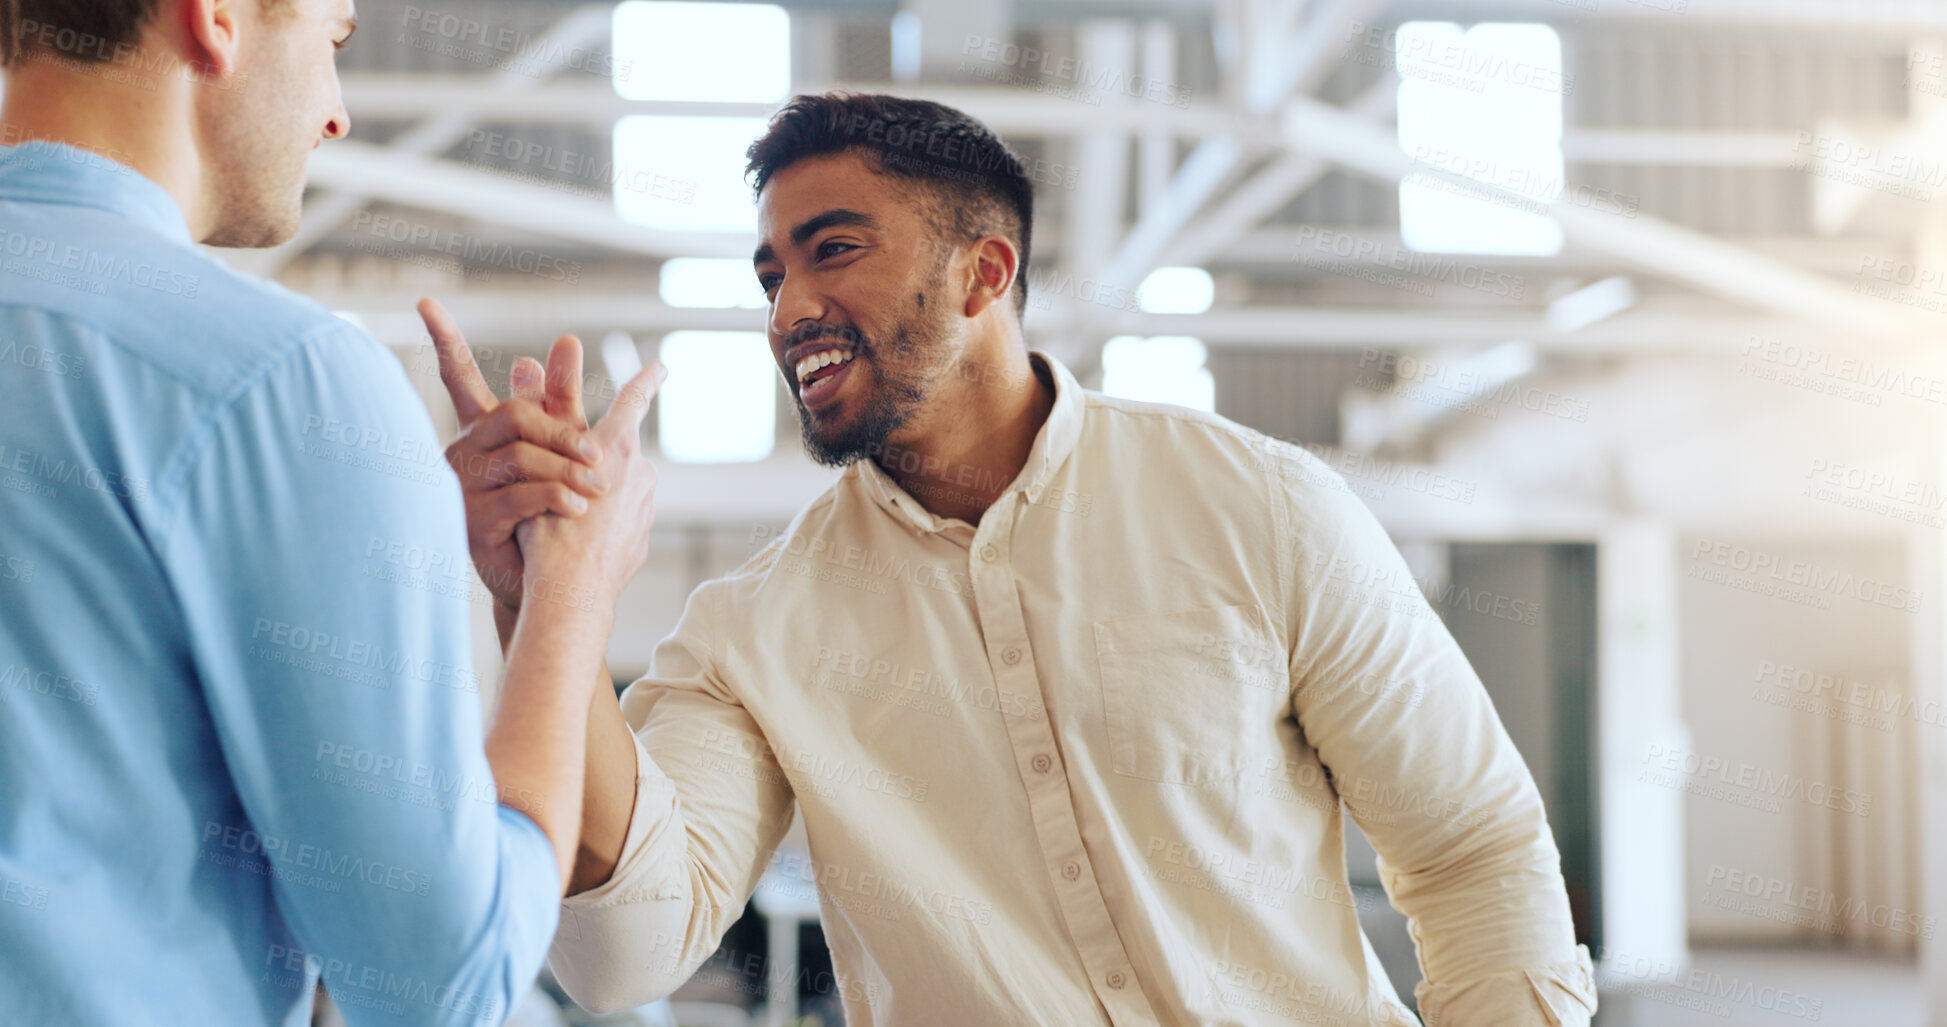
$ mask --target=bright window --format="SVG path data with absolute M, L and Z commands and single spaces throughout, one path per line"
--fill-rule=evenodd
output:
M 1152 271 L 1144 280 L 1138 290 L 1138 299 L 1141 309 L 1148 313 L 1179 314 L 1200 314 L 1209 310 L 1214 300 L 1214 282 L 1210 274 L 1200 267 L 1163 267 Z
M 625 221 L 667 231 L 715 231 L 755 233 L 755 207 L 744 177 L 746 148 L 766 129 L 762 118 L 703 117 L 646 115 L 619 118 L 613 132 L 613 190 L 617 214 Z
M 659 273 L 659 295 L 664 303 L 676 307 L 699 308 L 765 308 L 768 304 L 749 261 L 735 258 L 673 258 L 664 262 Z
M 768 4 L 715 3 L 627 0 L 616 7 L 613 17 L 613 84 L 618 95 L 631 100 L 701 101 L 775 103 L 788 97 L 791 85 L 790 18 L 783 8 Z
M 1563 247 L 1562 229 L 1544 210 L 1563 192 L 1564 160 L 1561 146 L 1565 81 L 1560 40 L 1553 28 L 1538 24 L 1478 24 L 1466 30 L 1447 22 L 1408 22 L 1397 33 L 1396 64 L 1400 79 L 1397 138 L 1415 167 L 1399 184 L 1401 232 L 1408 247 L 1425 252 L 1553 256 Z M 1488 183 L 1517 195 L 1470 187 L 1448 175 Z
M 1205 365 L 1207 350 L 1202 340 L 1184 336 L 1150 337 L 1120 336 L 1111 339 L 1103 346 L 1102 361 L 1104 372 L 1103 392 L 1109 395 L 1140 401 L 1172 404 L 1214 412 L 1214 379 Z
M 659 443 L 664 457 L 677 462 L 710 463 L 757 461 L 769 455 L 774 447 L 778 372 L 764 334 L 751 332 L 677 331 L 663 337 L 659 356 L 670 372 L 657 398 Z

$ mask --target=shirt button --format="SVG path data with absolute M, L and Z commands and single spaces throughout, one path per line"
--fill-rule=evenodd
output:
M 988 562 L 995 562 L 998 558 L 998 551 L 996 547 L 991 544 L 984 544 L 979 551 L 979 555 L 982 560 Z
M 1038 772 L 1045 773 L 1049 771 L 1052 765 L 1051 759 L 1045 754 L 1038 754 L 1032 758 L 1031 764 L 1034 770 Z
M 1080 869 L 1078 864 L 1074 862 L 1070 862 L 1065 864 L 1062 870 L 1063 876 L 1068 880 L 1073 881 L 1077 879 L 1079 875 Z
M 1003 651 L 1002 656 L 1003 661 L 1010 665 L 1018 663 L 1021 658 L 1021 652 L 1018 648 L 1010 647 Z
M 1107 975 L 1107 984 L 1113 989 L 1119 989 L 1123 988 L 1126 982 L 1126 977 L 1121 971 L 1113 971 Z

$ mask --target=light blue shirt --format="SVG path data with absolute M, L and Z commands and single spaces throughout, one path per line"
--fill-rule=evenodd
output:
M 196 250 L 179 208 L 160 187 L 122 165 L 60 145 L 0 146 L 0 1025 L 307 1023 L 320 976 L 351 1025 L 500 1022 L 533 981 L 557 923 L 558 869 L 550 844 L 530 819 L 501 806 L 482 749 L 481 703 L 469 656 L 468 602 L 481 601 L 469 576 L 461 498 L 427 413 L 394 355 L 361 331 L 281 287 L 241 277 Z

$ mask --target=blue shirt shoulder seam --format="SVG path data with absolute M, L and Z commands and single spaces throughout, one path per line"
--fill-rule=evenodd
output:
M 228 388 L 226 393 L 210 403 L 162 465 L 156 491 L 158 521 L 166 527 L 174 521 L 176 513 L 177 489 L 182 479 L 186 478 L 192 464 L 205 451 L 218 423 L 232 412 L 240 400 L 251 393 L 275 372 L 288 365 L 295 357 L 308 351 L 318 340 L 351 329 L 345 324 L 320 323 L 299 335 L 274 358 L 263 361 L 260 366 L 239 376 Z

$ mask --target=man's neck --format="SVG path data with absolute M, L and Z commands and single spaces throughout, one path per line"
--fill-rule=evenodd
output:
M 4 103 L 0 103 L 0 145 L 17 145 L 32 141 L 56 142 L 86 150 L 128 166 L 159 185 L 175 199 L 195 239 L 205 236 L 200 193 L 202 182 L 195 148 L 186 126 L 190 123 L 190 95 L 183 76 L 166 73 L 167 59 L 73 66 L 37 52 L 7 70 Z
M 1007 351 L 1012 358 L 994 363 L 962 362 L 941 387 L 915 437 L 888 441 L 875 462 L 919 503 L 937 516 L 977 525 L 985 511 L 1019 475 L 1055 402 L 1054 381 L 1037 373 L 1017 339 Z

